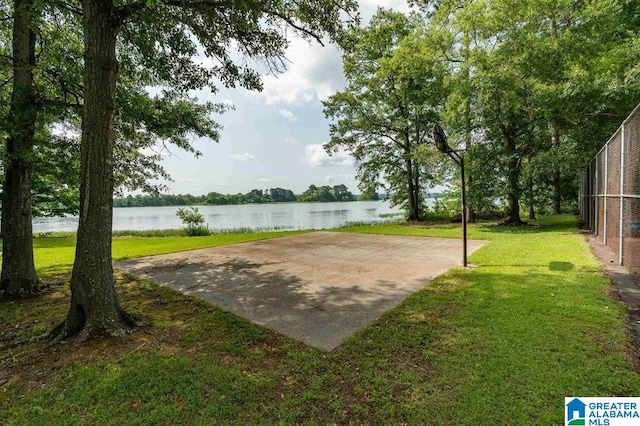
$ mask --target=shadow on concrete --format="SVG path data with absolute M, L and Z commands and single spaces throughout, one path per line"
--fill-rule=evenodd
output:
M 267 240 L 117 262 L 115 266 L 188 295 L 197 297 L 257 323 L 314 346 L 331 350 L 359 329 L 371 323 L 386 311 L 395 307 L 411 294 L 423 288 L 435 277 L 460 263 L 458 241 L 446 239 L 337 233 L 332 232 L 317 232 Z M 470 240 L 469 249 L 471 253 L 487 242 Z
M 186 259 L 155 260 L 152 265 L 136 266 L 134 261 L 119 262 L 116 266 L 139 276 L 170 288 L 181 293 L 196 297 L 293 338 L 326 350 L 332 350 L 346 338 L 352 335 L 361 328 L 373 322 L 384 312 L 396 306 L 417 289 L 425 286 L 431 281 L 427 279 L 418 280 L 409 288 L 403 283 L 381 280 L 363 287 L 357 284 L 344 286 L 310 285 L 310 280 L 286 273 L 284 269 L 265 271 L 265 267 L 277 265 L 281 262 L 257 262 L 236 258 L 217 264 L 201 261 Z

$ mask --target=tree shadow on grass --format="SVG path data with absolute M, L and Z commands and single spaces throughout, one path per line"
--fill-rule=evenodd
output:
M 38 276 L 42 278 L 46 281 L 48 281 L 49 277 L 57 275 L 62 274 L 70 273 L 72 269 L 73 265 L 72 263 L 68 264 L 58 264 L 42 267 L 37 268 Z
M 570 271 L 574 269 L 574 264 L 570 262 L 554 261 L 553 261 L 549 263 L 549 270 L 554 271 L 558 271 L 565 272 Z
M 521 235 L 525 234 L 554 233 L 563 232 L 572 234 L 577 232 L 577 226 L 574 220 L 570 220 L 551 223 L 529 223 L 519 226 L 503 226 L 495 223 L 489 224 L 480 224 L 476 225 L 476 229 L 486 232 L 500 234 L 508 234 Z

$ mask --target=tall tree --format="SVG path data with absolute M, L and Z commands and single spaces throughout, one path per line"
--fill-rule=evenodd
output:
M 502 192 L 510 201 L 508 222 L 520 223 L 516 213 L 516 202 L 521 193 L 522 180 L 518 177 L 524 164 L 535 167 L 537 175 L 533 176 L 538 188 L 544 191 L 551 211 L 560 211 L 561 201 L 575 197 L 576 179 L 575 165 L 585 161 L 592 152 L 594 144 L 599 144 L 611 130 L 611 123 L 615 122 L 614 129 L 632 107 L 639 87 L 628 77 L 635 61 L 627 59 L 634 50 L 630 45 L 634 34 L 626 25 L 634 23 L 623 9 L 631 7 L 629 2 L 611 1 L 577 2 L 569 0 L 542 0 L 514 2 L 499 0 L 486 1 L 475 0 L 456 10 L 454 22 L 463 28 L 465 33 L 474 35 L 469 59 L 475 100 L 473 105 L 475 133 L 486 142 L 478 148 L 485 149 L 490 142 L 500 147 L 498 156 L 505 185 Z M 477 165 L 492 170 L 495 165 L 486 163 Z M 541 155 L 540 161 L 524 161 Z
M 520 199 L 522 191 L 520 178 L 524 159 L 529 155 L 534 148 L 531 130 L 534 121 L 531 112 L 530 89 L 519 70 L 509 68 L 506 58 L 494 53 L 478 69 L 478 75 L 482 76 L 482 82 L 479 86 L 479 101 L 482 106 L 482 121 L 486 129 L 486 136 L 497 143 L 502 174 L 505 178 L 505 193 L 507 201 L 507 213 L 504 224 L 519 225 L 523 223 L 520 218 Z
M 3 251 L 0 290 L 4 290 L 2 298 L 10 298 L 27 294 L 35 294 L 38 290 L 38 280 L 34 263 L 32 238 L 31 177 L 33 157 L 32 149 L 34 142 L 38 107 L 34 90 L 35 47 L 36 39 L 34 28 L 39 15 L 39 10 L 33 0 L 15 0 L 14 8 L 12 50 L 13 72 L 13 85 L 10 111 L 5 121 L 7 137 L 6 144 L 5 176 L 2 197 L 2 245 Z
M 79 139 L 84 87 L 82 82 L 83 68 L 83 36 L 79 9 L 67 2 L 50 1 L 45 3 L 35 0 L 30 30 L 36 38 L 36 56 L 38 60 L 32 68 L 32 102 L 16 104 L 11 108 L 12 116 L 27 114 L 34 121 L 34 138 L 29 146 L 22 144 L 20 154 L 14 157 L 28 160 L 32 171 L 22 179 L 0 179 L 3 195 L 25 200 L 30 196 L 34 215 L 78 214 L 79 205 L 80 143 Z M 210 114 L 223 112 L 228 106 L 209 103 L 199 104 L 196 99 L 190 99 L 186 91 L 166 90 L 151 98 L 143 88 L 164 83 L 147 69 L 140 66 L 141 54 L 133 49 L 122 49 L 119 68 L 120 82 L 117 93 L 117 102 L 120 113 L 115 122 L 115 187 L 154 192 L 161 190 L 162 185 L 148 183 L 154 178 L 170 178 L 159 162 L 162 157 L 159 152 L 169 143 L 195 155 L 200 155 L 190 144 L 189 135 L 217 140 L 219 136 L 219 125 L 213 121 Z M 28 287 L 33 274 L 22 266 L 32 257 L 31 218 L 15 209 L 4 209 L 3 227 L 7 232 L 5 241 L 2 277 L 11 277 L 18 287 Z M 20 26 L 6 26 L 0 32 L 0 49 L 2 49 L 0 98 L 9 99 L 11 95 L 7 89 L 13 80 L 11 27 L 17 30 Z M 15 14 L 13 5 L 3 1 L 0 5 L 0 17 L 3 21 L 18 20 L 25 15 Z M 7 159 L 2 165 L 3 172 L 10 176 L 16 175 L 15 164 Z M 6 297 L 32 293 L 27 288 L 7 290 Z M 11 131 L 4 119 L 0 137 L 4 140 Z M 4 102 L 0 107 L 2 117 L 9 117 L 9 109 L 3 110 Z M 5 158 L 7 144 L 1 146 Z M 20 120 L 21 125 L 27 125 L 27 120 Z M 3 286 L 9 287 L 5 278 Z M 10 238 L 18 234 L 21 238 Z
M 424 220 L 425 214 L 422 193 L 429 175 L 425 167 L 416 158 L 418 151 L 427 143 L 430 127 L 437 119 L 440 106 L 444 98 L 443 91 L 444 70 L 438 40 L 417 32 L 422 22 L 418 15 L 405 16 L 399 13 L 380 9 L 372 19 L 368 27 L 355 30 L 350 34 L 350 46 L 344 57 L 344 71 L 349 85 L 345 90 L 334 95 L 325 102 L 325 115 L 335 120 L 330 126 L 331 140 L 325 146 L 328 154 L 344 148 L 356 159 L 361 190 L 375 192 L 378 186 L 387 185 L 387 192 L 392 192 L 392 203 L 406 208 L 408 220 Z
M 116 9 L 111 0 L 105 1 L 84 0 L 82 5 L 85 47 L 84 98 L 82 129 L 81 161 L 80 213 L 75 259 L 71 280 L 72 301 L 66 320 L 52 332 L 57 339 L 82 330 L 88 335 L 105 333 L 113 335 L 123 335 L 133 322 L 120 306 L 113 285 L 113 274 L 111 256 L 111 238 L 99 238 L 105 235 L 110 236 L 112 228 L 113 178 L 113 159 L 117 64 L 116 55 L 116 27 L 114 23 Z
M 575 181 L 576 170 L 584 160 L 572 137 L 577 123 L 586 112 L 594 113 L 595 98 L 585 103 L 575 95 L 578 81 L 574 78 L 576 70 L 584 69 L 594 78 L 594 65 L 603 54 L 612 47 L 613 31 L 604 29 L 619 27 L 621 20 L 619 2 L 597 1 L 589 4 L 567 0 L 557 1 L 543 1 L 527 2 L 527 12 L 523 17 L 527 30 L 521 34 L 522 46 L 520 55 L 523 66 L 527 67 L 528 78 L 533 84 L 533 108 L 540 111 L 536 132 L 542 147 L 541 154 L 546 158 L 544 170 L 540 170 L 545 178 L 549 201 L 549 211 L 553 214 L 560 213 L 563 199 L 566 195 L 563 189 L 567 182 Z M 604 117 L 600 117 L 603 122 L 610 121 Z
M 450 71 L 447 97 L 442 116 L 442 120 L 448 132 L 449 140 L 458 142 L 459 148 L 463 149 L 469 153 L 473 150 L 474 139 L 472 133 L 476 120 L 474 119 L 475 95 L 472 76 L 473 66 L 470 56 L 472 50 L 471 46 L 474 28 L 458 18 L 466 6 L 470 4 L 475 0 L 415 0 L 410 2 L 421 9 L 429 21 L 429 25 L 438 31 L 447 33 L 450 40 L 443 48 L 446 52 L 445 57 Z M 475 223 L 476 211 L 486 205 L 486 199 L 487 193 L 479 190 L 486 185 L 482 182 L 475 182 L 475 178 L 482 166 L 475 166 L 476 157 L 472 155 L 465 155 L 466 213 L 468 223 Z
M 131 320 L 120 307 L 113 283 L 111 251 L 111 223 L 112 217 L 114 124 L 118 67 L 116 51 L 118 33 L 125 45 L 138 50 L 147 61 L 138 66 L 151 68 L 164 80 L 183 92 L 210 84 L 215 78 L 228 86 L 239 84 L 251 89 L 261 89 L 259 76 L 254 70 L 236 65 L 227 49 L 234 42 L 245 56 L 261 59 L 273 70 L 277 70 L 284 55 L 287 28 L 296 33 L 319 40 L 325 34 L 337 38 L 342 30 L 341 14 L 355 9 L 355 3 L 349 0 L 343 2 L 312 0 L 267 3 L 250 1 L 242 4 L 193 0 L 171 0 L 137 1 L 121 4 L 108 0 L 82 0 L 85 53 L 85 88 L 82 133 L 80 211 L 76 257 L 71 279 L 72 299 L 70 309 L 64 322 L 54 329 L 50 337 L 58 341 L 81 331 L 86 335 L 100 334 L 121 335 L 131 326 Z M 207 56 L 213 58 L 214 66 L 207 69 L 191 60 L 197 51 L 193 38 L 197 39 Z

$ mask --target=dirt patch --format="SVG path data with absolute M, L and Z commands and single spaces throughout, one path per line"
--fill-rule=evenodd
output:
M 396 306 L 412 293 L 423 288 L 434 278 L 452 267 L 461 265 L 461 241 L 452 239 L 356 234 L 327 232 L 316 232 L 281 238 L 130 260 L 118 262 L 115 266 L 128 272 L 214 304 L 276 331 L 316 347 L 331 350 L 358 330 L 374 321 L 384 312 Z M 473 240 L 468 242 L 470 254 L 487 242 Z

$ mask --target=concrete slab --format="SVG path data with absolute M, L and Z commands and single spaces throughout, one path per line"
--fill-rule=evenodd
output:
M 186 294 L 200 298 L 259 324 L 306 343 L 330 351 L 361 328 L 373 322 L 384 312 L 396 306 L 411 294 L 423 288 L 435 277 L 455 266 L 461 266 L 462 240 L 451 239 L 358 234 L 330 232 L 315 232 L 280 238 L 116 262 L 116 267 Z M 468 245 L 470 254 L 488 241 L 469 240 Z

